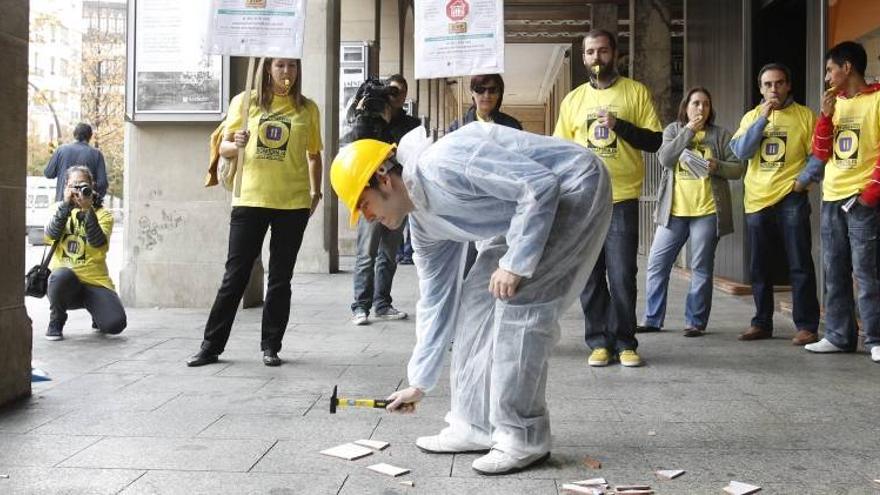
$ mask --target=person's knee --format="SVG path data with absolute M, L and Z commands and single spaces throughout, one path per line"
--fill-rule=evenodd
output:
M 127 326 L 127 317 L 124 311 L 119 311 L 121 312 L 103 318 L 99 321 L 96 321 L 97 324 L 101 333 L 115 335 L 121 333 Z

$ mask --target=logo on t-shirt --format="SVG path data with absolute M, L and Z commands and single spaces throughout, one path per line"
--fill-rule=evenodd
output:
M 64 262 L 70 266 L 81 265 L 85 264 L 87 260 L 85 249 L 85 236 L 86 236 L 84 223 L 75 222 L 72 220 L 68 220 L 67 229 L 70 233 L 65 235 L 61 242 L 59 242 L 59 247 L 61 251 L 61 257 Z
M 291 126 L 290 119 L 282 115 L 265 115 L 260 118 L 258 130 L 258 137 L 255 158 L 260 159 L 279 161 L 283 161 L 287 151 L 287 146 L 290 136 Z
M 835 127 L 834 146 L 834 165 L 841 169 L 854 169 L 858 164 L 858 159 L 860 139 L 860 120 L 850 120 L 838 123 Z
M 616 157 L 618 153 L 617 140 L 617 136 L 614 131 L 603 125 L 599 124 L 598 119 L 600 115 L 596 112 L 592 112 L 588 114 L 585 127 L 586 133 L 587 148 L 603 158 L 612 157 Z M 616 115 L 612 112 L 607 113 L 611 115 Z
M 760 145 L 760 151 L 759 170 L 763 172 L 774 172 L 783 168 L 787 149 L 787 132 L 783 130 L 774 130 L 765 132 Z

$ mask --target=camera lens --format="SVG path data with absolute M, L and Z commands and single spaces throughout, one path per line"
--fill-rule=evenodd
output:
M 80 195 L 84 197 L 88 197 L 92 196 L 93 192 L 92 188 L 88 187 L 90 186 L 82 185 L 84 186 L 80 186 L 76 187 L 76 189 Z

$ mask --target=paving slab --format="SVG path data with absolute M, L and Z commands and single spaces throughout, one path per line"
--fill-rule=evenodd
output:
M 58 468 L 31 468 L 7 467 L 0 463 L 0 473 L 8 475 L 8 478 L 0 478 L 0 493 L 8 495 L 58 494 L 73 495 L 115 495 L 146 473 L 141 470 L 104 469 Z
M 122 491 L 121 495 L 147 495 L 177 493 L 184 489 L 186 494 L 197 495 L 213 495 L 218 494 L 241 495 L 296 495 L 304 493 L 329 494 L 337 493 L 345 480 L 345 475 L 328 474 L 319 476 L 311 475 L 251 473 L 185 472 L 175 471 L 151 470 Z
M 93 436 L 15 434 L 14 434 L 0 434 L 0 465 L 22 467 L 52 467 L 74 455 L 99 441 L 101 437 Z
M 268 441 L 246 439 L 166 438 L 125 437 L 104 438 L 61 463 L 60 467 L 95 467 L 129 469 L 161 469 L 199 471 L 220 471 L 247 472 L 272 446 L 272 442 Z

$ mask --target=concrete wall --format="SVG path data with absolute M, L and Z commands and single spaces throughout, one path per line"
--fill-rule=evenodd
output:
M 30 368 L 32 349 L 32 328 L 24 305 L 23 280 L 25 255 L 24 250 L 26 150 L 27 115 L 28 38 L 29 8 L 27 0 L 4 0 L 4 15 L 0 16 L 0 49 L 4 55 L 4 80 L 0 88 L 0 105 L 4 110 L 4 118 L 0 120 L 0 134 L 3 138 L 3 144 L 0 148 L 0 211 L 4 211 L 0 218 L 0 275 L 0 406 L 21 397 L 30 395 Z
M 119 282 L 120 292 L 125 305 L 136 307 L 207 307 L 211 305 L 222 277 L 227 249 L 231 194 L 219 187 L 203 188 L 203 181 L 208 165 L 209 137 L 216 124 L 174 123 L 155 123 L 139 125 L 128 123 L 126 129 L 125 223 L 124 260 Z M 331 196 L 327 171 L 337 139 L 337 106 L 339 26 L 339 1 L 309 0 L 303 63 L 303 94 L 314 100 L 321 111 L 325 169 L 323 190 L 326 197 L 310 220 L 296 266 L 298 272 L 328 272 L 336 269 L 336 229 L 324 227 L 335 225 L 337 206 Z M 241 59 L 233 62 L 232 93 L 242 90 Z

